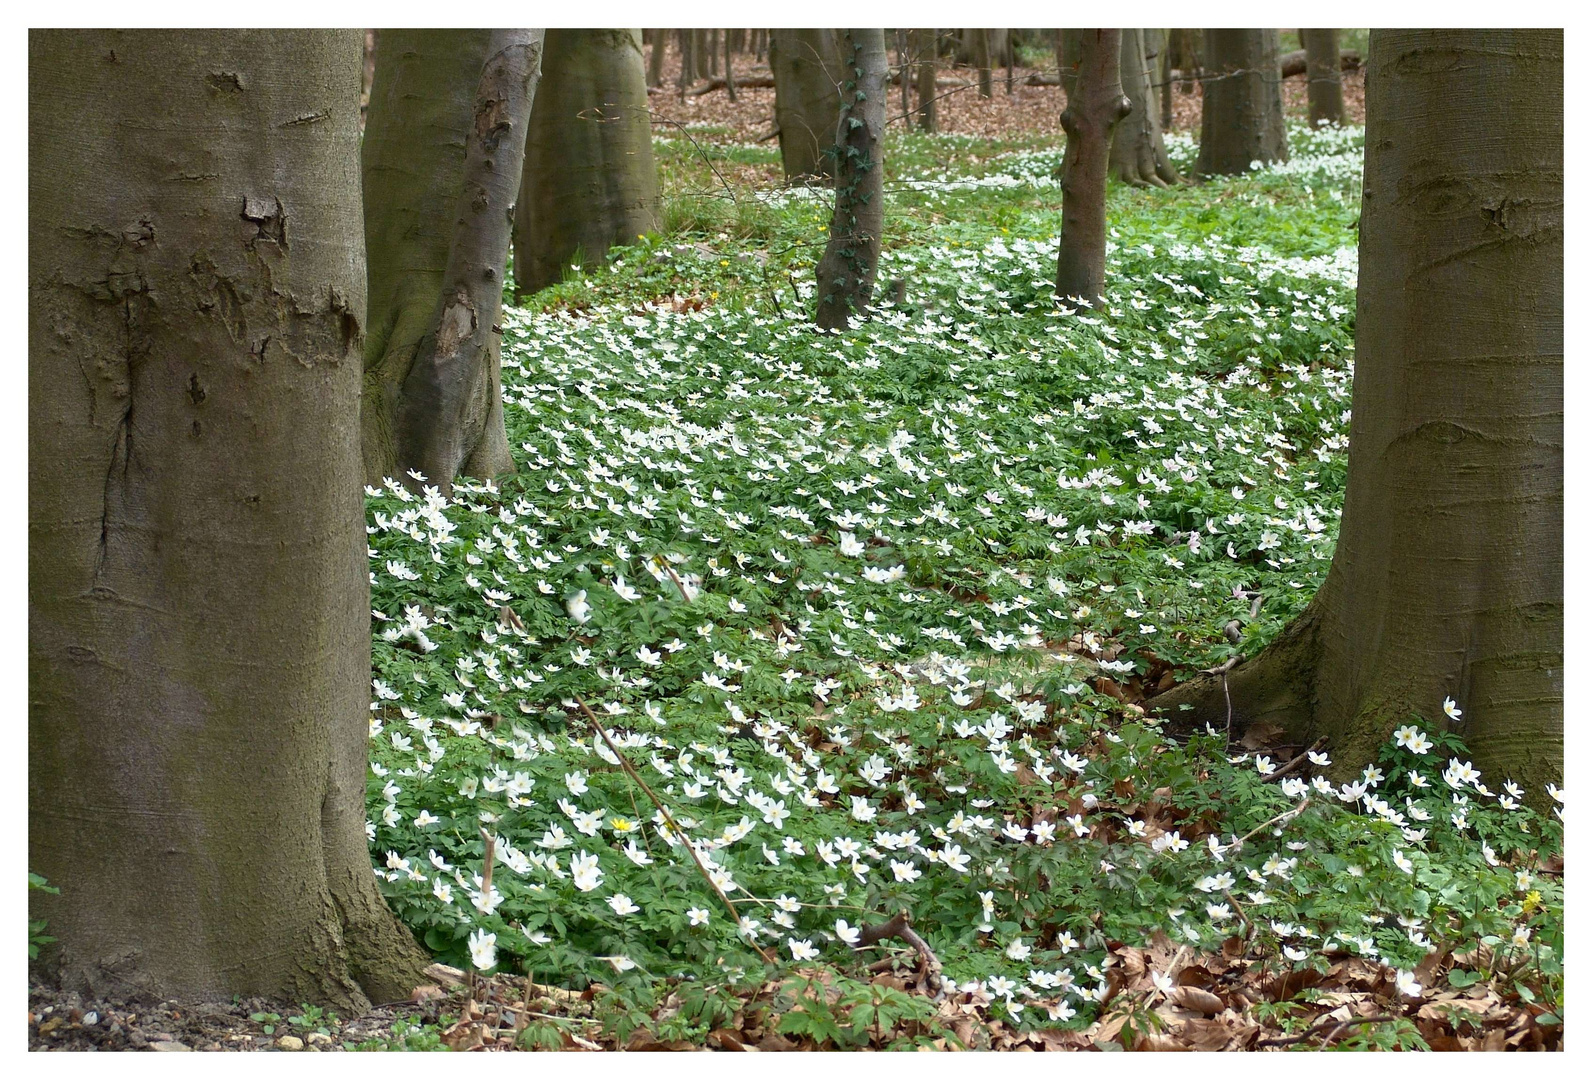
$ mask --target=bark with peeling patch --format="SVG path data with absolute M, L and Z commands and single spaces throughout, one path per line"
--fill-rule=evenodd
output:
M 486 477 L 513 470 L 502 419 L 497 326 L 528 113 L 540 57 L 540 31 L 381 30 L 377 35 L 375 80 L 362 154 L 371 302 L 362 415 L 366 480 L 371 483 L 415 469 L 445 488 L 457 474 Z
M 358 418 L 364 279 L 357 170 L 361 34 L 356 31 L 32 31 L 29 40 L 29 865 L 62 889 L 29 898 L 56 938 L 36 973 L 96 998 L 257 995 L 354 1011 L 410 993 L 426 959 L 379 895 L 363 831 L 370 643 Z

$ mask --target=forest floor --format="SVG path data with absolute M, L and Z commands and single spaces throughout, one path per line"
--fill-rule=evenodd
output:
M 654 95 L 664 228 L 503 313 L 503 388 L 516 474 L 418 497 L 398 482 L 367 489 L 375 634 L 368 833 L 384 894 L 438 961 L 414 1003 L 346 1021 L 288 1003 L 112 1009 L 36 989 L 29 1002 L 31 1048 L 356 1049 L 1551 1049 L 1561 1045 L 1563 977 L 1562 839 L 1554 799 L 1473 771 L 1441 701 L 1403 727 L 1362 772 L 1261 723 L 1191 732 L 1146 712 L 1157 690 L 1261 647 L 1307 604 L 1329 562 L 1342 505 L 1351 379 L 1361 130 L 1290 131 L 1290 163 L 1163 191 L 1111 187 L 1107 305 L 1085 313 L 1052 295 L 1059 219 L 1057 89 L 1018 87 L 1010 98 L 949 97 L 938 136 L 892 128 L 886 146 L 885 287 L 874 317 L 839 336 L 812 328 L 813 268 L 826 241 L 831 192 L 781 187 L 767 99 Z M 1166 142 L 1186 170 L 1198 137 L 1181 127 Z

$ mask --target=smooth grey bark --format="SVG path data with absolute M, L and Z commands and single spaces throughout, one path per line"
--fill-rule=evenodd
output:
M 723 53 L 724 79 L 728 97 L 731 102 L 737 101 L 737 95 L 733 70 L 733 59 L 730 32 L 726 29 L 723 36 Z
M 834 179 L 834 161 L 823 152 L 832 145 L 833 133 L 841 105 L 839 85 L 845 75 L 835 29 L 775 29 L 770 32 L 770 65 L 775 84 L 775 117 L 786 182 L 793 183 L 818 179 Z
M 828 241 L 816 271 L 817 325 L 825 329 L 847 329 L 851 314 L 865 314 L 871 302 L 881 248 L 883 217 L 883 154 L 888 66 L 883 29 L 849 29 L 840 31 L 841 68 L 848 77 L 841 86 L 841 106 L 833 142 L 837 164 L 836 195 Z
M 936 29 L 917 29 L 912 31 L 914 50 L 917 60 L 916 80 L 918 128 L 929 133 L 937 131 L 937 74 L 938 62 Z
M 1159 61 L 1158 65 L 1159 75 L 1160 120 L 1163 133 L 1173 126 L 1173 103 L 1172 52 L 1169 34 L 1164 30 L 1148 31 L 1158 36 Z
M 694 49 L 694 35 L 690 29 L 678 29 L 676 33 L 681 55 L 681 67 L 677 79 L 677 91 L 683 102 L 686 90 L 692 85 L 695 70 Z
M 1336 769 L 1348 776 L 1372 759 L 1395 726 L 1416 717 L 1443 725 L 1442 701 L 1451 695 L 1465 712 L 1461 731 L 1489 787 L 1513 777 L 1541 806 L 1543 784 L 1563 778 L 1563 257 L 1563 32 L 1558 30 L 1372 30 L 1367 87 L 1367 125 L 1348 485 L 1338 544 L 1326 581 L 1308 608 L 1271 646 L 1228 674 L 1235 726 L 1261 720 L 1281 724 L 1305 741 L 1329 735 Z M 1154 700 L 1159 709 L 1194 704 L 1193 718 L 1221 723 L 1226 709 L 1220 682 L 1206 676 Z
M 399 469 L 420 472 L 447 494 L 456 475 L 488 476 L 513 470 L 504 432 L 499 369 L 500 317 L 511 230 L 510 223 L 521 179 L 527 127 L 539 79 L 544 30 L 538 29 L 492 30 L 473 105 L 449 254 L 442 282 L 440 309 L 403 382 L 399 413 Z
M 1054 45 L 1058 69 L 1058 76 L 1068 104 L 1071 102 L 1078 76 L 1084 30 L 1076 28 L 1057 29 Z
M 1063 207 L 1057 278 L 1058 298 L 1080 298 L 1093 306 L 1102 300 L 1105 282 L 1105 196 L 1113 132 L 1133 106 L 1123 92 L 1120 75 L 1122 30 L 1092 29 L 1078 33 L 1079 60 L 1061 123 L 1067 137 L 1062 170 Z
M 1299 33 L 1307 56 L 1307 98 L 1308 122 L 1313 127 L 1323 123 L 1342 124 L 1344 117 L 1344 104 L 1342 88 L 1338 29 L 1301 29 Z
M 643 234 L 659 230 L 659 193 L 638 31 L 625 29 L 569 30 L 550 29 L 546 34 L 544 74 L 530 118 L 520 195 L 515 209 L 514 238 L 516 289 L 527 294 L 557 282 L 577 255 L 584 265 L 599 265 L 612 245 L 633 243 Z
M 28 860 L 61 894 L 32 893 L 30 917 L 46 919 L 55 938 L 35 972 L 83 995 L 115 999 L 256 996 L 353 1012 L 409 996 L 427 959 L 381 898 L 364 835 L 371 627 L 358 417 L 365 287 L 358 165 L 361 30 L 34 31 L 29 34 L 28 453 Z
M 1151 50 L 1146 41 L 1147 30 L 1123 29 L 1121 33 L 1121 91 L 1132 102 L 1132 110 L 1117 127 L 1112 138 L 1110 163 L 1112 175 L 1131 185 L 1164 187 L 1182 181 L 1167 155 L 1153 91 L 1155 81 L 1152 57 L 1159 49 Z
M 1180 93 L 1193 94 L 1196 83 L 1203 75 L 1204 44 L 1201 30 L 1188 28 L 1169 29 L 1167 46 L 1170 66 L 1179 73 Z
M 1273 29 L 1205 29 L 1203 33 L 1205 47 L 1201 139 L 1196 171 L 1203 175 L 1244 173 L 1257 161 L 1263 164 L 1288 159 L 1281 90 L 1279 31 Z
M 377 67 L 370 119 L 362 150 L 371 305 L 362 413 L 366 478 L 371 483 L 417 470 L 446 491 L 456 475 L 493 476 L 513 469 L 503 425 L 496 331 L 510 232 L 509 213 L 518 189 L 527 118 L 539 71 L 541 30 L 383 30 L 377 34 Z

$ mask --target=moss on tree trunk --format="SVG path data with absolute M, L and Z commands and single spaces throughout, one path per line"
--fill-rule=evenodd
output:
M 1558 30 L 1372 31 L 1348 489 L 1338 544 L 1327 579 L 1305 614 L 1271 646 L 1228 676 L 1236 725 L 1259 719 L 1278 721 L 1305 739 L 1329 736 L 1337 769 L 1351 773 L 1370 760 L 1395 726 L 1415 718 L 1443 724 L 1442 701 L 1452 696 L 1465 712 L 1462 733 L 1491 786 L 1512 777 L 1541 802 L 1543 784 L 1563 777 L 1563 34 Z M 1219 678 L 1205 676 L 1154 700 L 1158 709 L 1193 704 L 1193 718 L 1221 723 L 1226 708 Z
M 356 1011 L 409 994 L 427 960 L 379 895 L 363 833 L 370 643 L 358 414 L 365 291 L 357 159 L 362 33 L 354 31 L 34 31 L 29 38 L 29 865 L 62 889 L 31 898 L 59 942 L 41 959 L 62 987 L 109 998 L 254 995 Z

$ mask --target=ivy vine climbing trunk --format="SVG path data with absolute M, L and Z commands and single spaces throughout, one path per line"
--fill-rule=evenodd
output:
M 1131 110 L 1117 127 L 1112 138 L 1110 162 L 1112 175 L 1131 185 L 1164 187 L 1182 181 L 1167 154 L 1154 94 L 1156 80 L 1153 57 L 1158 59 L 1162 47 L 1150 37 L 1160 32 L 1124 28 L 1121 32 L 1121 90 L 1132 104 Z
M 29 898 L 55 938 L 35 973 L 87 996 L 117 999 L 255 996 L 333 1006 L 346 1014 L 410 995 L 427 960 L 379 894 L 364 834 L 371 625 L 358 422 L 365 286 L 357 161 L 362 31 L 87 31 L 29 33 L 28 865 L 61 889 Z
M 660 209 L 657 173 L 652 152 L 651 125 L 638 29 L 549 29 L 545 39 L 544 75 L 532 110 L 513 234 L 516 289 L 527 294 L 559 281 L 563 270 L 577 258 L 585 265 L 600 264 L 612 245 L 634 243 L 640 235 L 658 230 Z
M 1281 89 L 1280 38 L 1277 29 L 1207 29 L 1202 32 L 1205 47 L 1201 133 L 1197 170 L 1200 175 L 1237 174 L 1249 171 L 1253 162 L 1287 161 L 1288 153 Z
M 1089 29 L 1078 32 L 1079 58 L 1061 123 L 1067 137 L 1062 169 L 1063 206 L 1057 278 L 1057 296 L 1097 304 L 1103 296 L 1105 283 L 1106 187 L 1113 132 L 1133 104 L 1124 94 L 1120 77 L 1121 29 Z
M 775 118 L 786 183 L 834 179 L 834 161 L 827 153 L 841 105 L 839 86 L 842 80 L 842 65 L 836 30 L 830 29 L 775 29 L 770 32 L 770 65 L 775 85 Z
M 841 71 L 846 78 L 841 88 L 841 104 L 833 151 L 837 166 L 835 202 L 826 248 L 816 270 L 817 326 L 826 329 L 847 329 L 851 313 L 862 314 L 869 308 L 878 267 L 883 223 L 883 140 L 885 121 L 888 62 L 882 28 L 840 30 Z
M 1336 769 L 1351 775 L 1373 757 L 1395 726 L 1413 719 L 1442 724 L 1445 696 L 1461 704 L 1464 735 L 1489 786 L 1513 777 L 1541 802 L 1543 784 L 1563 778 L 1563 32 L 1558 30 L 1372 30 L 1367 87 L 1367 126 L 1348 487 L 1337 548 L 1326 581 L 1308 608 L 1272 645 L 1228 675 L 1235 727 L 1256 721 L 1280 723 L 1306 741 L 1329 736 Z M 1154 699 L 1157 709 L 1221 724 L 1227 711 L 1220 679 L 1203 676 Z
M 511 471 L 499 384 L 499 317 L 511 229 L 510 213 L 518 192 L 528 120 L 540 73 L 543 30 L 383 30 L 378 33 L 375 83 L 362 155 L 371 296 L 362 413 L 366 482 L 417 471 L 446 492 L 456 475 L 487 477 Z

